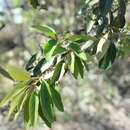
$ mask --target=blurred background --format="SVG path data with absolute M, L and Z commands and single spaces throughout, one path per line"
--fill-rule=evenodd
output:
M 89 65 L 89 71 L 85 71 L 85 78 L 77 81 L 70 75 L 66 75 L 62 81 L 61 89 L 61 93 L 65 109 L 64 113 L 57 112 L 57 120 L 54 124 L 51 130 L 130 130 L 130 58 L 128 55 L 128 58 L 116 61 L 111 69 L 105 72 L 97 68 L 96 65 L 92 64 Z M 27 0 L 0 0 L 0 65 L 9 64 L 15 65 L 20 67 L 24 67 L 31 55 L 35 53 L 39 49 L 39 45 L 45 41 L 45 38 L 39 34 L 32 32 L 31 25 L 35 23 L 40 23 L 48 25 L 54 28 L 60 34 L 61 32 L 82 29 L 84 22 L 82 19 L 82 16 L 77 16 L 84 1 L 82 0 L 42 0 L 42 4 L 39 12 L 28 5 Z M 2 108 L 0 111 L 0 130 L 23 130 L 23 124 L 22 113 L 17 121 L 8 121 L 5 116 L 6 111 Z M 10 90 L 13 84 L 11 81 L 5 78 L 0 75 L 0 100 Z M 39 118 L 39 122 L 37 128 L 34 130 L 49 130 Z M 130 21 L 129 16 L 129 12 L 130 10 L 128 6 L 126 16 L 128 25 Z M 130 48 L 129 50 L 128 50 L 130 55 Z

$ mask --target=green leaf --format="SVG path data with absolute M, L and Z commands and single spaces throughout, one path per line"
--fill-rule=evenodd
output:
M 103 17 L 105 17 L 110 10 L 111 10 L 111 5 L 112 7 L 113 0 L 101 0 L 99 1 L 99 5 L 100 15 Z
M 94 37 L 87 35 L 80 35 L 72 34 L 74 35 L 70 34 L 66 34 L 65 39 L 71 41 L 72 42 L 76 42 L 80 43 L 85 42 L 89 40 L 95 41 L 96 39 L 97 41 L 96 37 Z
M 46 119 L 42 111 L 41 105 L 39 105 L 39 115 L 41 118 L 50 129 L 52 126 L 50 122 Z
M 44 54 L 47 60 L 51 59 L 52 56 L 57 44 L 57 41 L 52 39 L 50 40 L 45 44 L 44 43 L 43 48 Z
M 81 50 L 80 46 L 74 43 L 70 43 L 69 47 L 73 50 L 78 57 L 85 61 L 87 60 L 87 57 L 85 53 Z
M 54 121 L 54 115 L 52 105 L 52 101 L 48 88 L 47 84 L 44 82 L 42 82 L 40 92 L 40 104 L 42 109 L 42 113 L 43 112 L 46 119 L 51 123 Z
M 78 69 L 76 63 L 75 55 L 72 51 L 71 54 L 71 59 L 70 70 L 72 74 L 73 74 L 76 79 L 78 78 Z
M 54 87 L 55 86 L 50 86 L 50 89 L 53 102 L 59 111 L 63 112 L 64 110 L 63 104 L 62 101 L 60 94 Z
M 32 126 L 35 126 L 37 122 L 38 116 L 39 103 L 39 99 L 38 94 L 34 91 L 33 91 L 30 97 L 29 104 L 29 115 L 30 121 Z
M 15 113 L 14 120 L 16 120 L 22 110 L 27 98 L 28 98 L 28 93 L 26 91 L 25 94 L 22 96 L 21 101 L 20 100 L 17 106 L 17 112 Z
M 3 107 L 9 103 L 9 101 L 11 101 L 15 96 L 19 94 L 24 90 L 25 90 L 27 86 L 26 87 L 27 82 L 21 82 L 17 83 L 14 87 L 14 89 L 9 92 L 9 95 L 8 93 L 0 103 L 0 108 Z
M 33 63 L 36 61 L 37 55 L 38 54 L 33 54 L 35 55 L 31 55 L 33 56 L 29 59 L 28 63 L 27 63 L 25 68 L 27 69 L 25 70 L 31 70 L 29 69 L 33 67 Z
M 16 67 L 8 65 L 5 67 L 6 70 L 13 79 L 17 81 L 26 81 L 31 79 L 31 77 L 29 73 L 25 70 L 21 68 Z
M 29 0 L 30 4 L 34 7 L 32 8 L 38 8 L 36 7 L 40 5 L 39 4 L 38 0 Z
M 82 79 L 84 75 L 84 73 L 83 69 L 84 69 L 81 59 L 79 57 L 75 56 L 75 66 L 76 70 L 75 71 L 79 70 L 78 71 L 80 75 L 81 77 Z
M 33 25 L 32 27 L 38 31 L 39 32 L 44 34 L 42 35 L 46 35 L 44 36 L 49 37 L 53 39 L 56 39 L 57 34 L 56 34 L 55 30 L 48 26 L 44 25 Z
M 67 50 L 58 44 L 54 50 L 52 56 L 54 56 L 58 54 L 59 54 L 63 53 Z
M 30 113 L 29 110 L 29 106 L 30 94 L 25 102 L 24 107 L 24 126 L 26 130 L 28 130 L 28 129 L 31 125 L 29 114 Z
M 46 61 L 44 57 L 43 59 L 41 59 L 35 67 L 33 71 L 34 76 L 37 76 L 42 74 L 43 72 L 41 69 L 43 65 L 44 65 Z
M 63 77 L 65 71 L 64 69 L 63 63 L 65 62 L 63 60 L 61 61 L 56 66 L 52 77 L 52 83 L 54 83 Z M 61 73 L 62 71 L 63 73 Z M 63 70 L 63 71 L 62 70 Z
M 112 43 L 111 43 L 107 52 L 103 58 L 99 61 L 99 68 L 103 69 L 107 69 L 111 67 L 111 66 L 115 60 L 117 52 L 117 50 L 114 44 Z
M 83 63 L 82 63 L 81 59 L 72 52 L 71 55 L 71 61 L 70 68 L 71 72 L 77 80 L 78 76 L 79 73 L 82 79 L 84 74 L 83 68 L 84 69 Z
M 16 109 L 17 111 L 17 107 L 20 102 L 21 104 L 22 99 L 25 94 L 25 90 L 22 91 L 17 95 L 14 97 L 13 98 L 11 101 L 9 111 L 7 116 L 9 120 L 10 119 L 12 114 L 13 114 Z

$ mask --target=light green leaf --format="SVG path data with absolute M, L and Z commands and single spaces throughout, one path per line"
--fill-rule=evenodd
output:
M 28 93 L 26 91 L 24 96 L 23 94 L 23 98 L 22 96 L 21 101 L 20 100 L 17 106 L 17 112 L 15 113 L 14 120 L 16 120 L 22 110 L 27 98 L 28 98 Z
M 29 73 L 25 70 L 21 68 L 16 67 L 8 65 L 5 67 L 6 70 L 13 79 L 17 81 L 26 81 L 31 79 L 31 77 Z
M 25 90 L 23 90 L 23 91 L 14 97 L 11 102 L 8 114 L 7 116 L 9 120 L 11 116 L 13 114 L 16 109 L 17 111 L 17 107 L 20 102 L 21 104 L 22 99 L 25 94 Z
M 44 35 L 51 38 L 56 39 L 56 35 L 57 35 L 55 31 L 55 30 L 48 26 L 44 25 L 33 25 L 32 27 L 38 31 L 39 32 L 44 34 L 42 35 Z
M 14 89 L 10 91 L 7 95 L 8 96 L 3 97 L 5 98 L 0 102 L 0 108 L 3 107 L 9 103 L 9 101 L 11 101 L 15 96 L 19 94 L 24 90 L 25 90 L 27 86 L 26 87 L 27 82 L 21 82 L 17 83 L 14 87 Z
M 70 34 L 66 34 L 65 39 L 71 41 L 72 42 L 76 42 L 80 43 L 85 42 L 89 40 L 95 41 L 96 39 L 97 41 L 96 37 L 94 37 L 87 35 L 80 35 L 72 34 L 74 35 Z
M 52 56 L 57 44 L 57 41 L 52 39 L 50 40 L 45 44 L 43 46 L 44 56 L 45 54 L 46 60 L 50 60 L 52 57 Z

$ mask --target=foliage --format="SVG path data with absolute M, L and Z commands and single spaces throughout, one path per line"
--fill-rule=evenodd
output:
M 86 21 L 85 26 L 85 34 L 75 34 L 75 32 L 71 33 L 65 33 L 61 36 L 52 28 L 48 26 L 36 24 L 32 26 L 36 31 L 47 37 L 47 42 L 40 46 L 40 51 L 32 56 L 26 65 L 26 70 L 15 67 L 9 66 L 5 67 L 5 71 L 3 67 L 0 68 L 0 72 L 5 76 L 15 81 L 15 88 L 0 102 L 0 107 L 5 107 L 8 103 L 9 105 L 8 119 L 16 119 L 21 111 L 24 110 L 24 117 L 25 127 L 35 126 L 39 115 L 42 118 L 48 127 L 51 127 L 52 124 L 56 119 L 54 108 L 55 107 L 63 113 L 64 109 L 62 101 L 61 96 L 57 89 L 63 76 L 67 73 L 71 73 L 76 79 L 79 77 L 83 78 L 84 74 L 84 69 L 87 68 L 87 64 L 93 61 L 97 61 L 99 68 L 104 69 L 109 69 L 115 60 L 115 59 L 124 56 L 120 53 L 121 49 L 125 54 L 126 52 L 125 47 L 127 46 L 128 33 L 127 26 L 125 23 L 126 4 L 129 2 L 125 0 L 102 0 L 96 1 L 86 0 L 78 14 L 81 17 Z M 41 4 L 39 0 L 29 0 L 30 4 L 37 10 Z M 127 43 L 123 43 L 125 40 Z

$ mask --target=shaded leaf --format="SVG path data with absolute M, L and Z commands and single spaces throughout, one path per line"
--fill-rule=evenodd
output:
M 63 104 L 62 101 L 60 94 L 54 87 L 55 86 L 50 86 L 50 89 L 53 102 L 59 111 L 63 112 L 64 110 Z
M 44 57 L 43 59 L 41 59 L 35 67 L 33 71 L 33 75 L 36 76 L 37 76 L 43 73 L 42 69 L 41 69 L 43 65 L 44 65 L 46 61 Z
M 40 92 L 40 103 L 42 110 L 42 111 L 44 114 L 46 119 L 51 123 L 54 121 L 53 111 L 52 108 L 53 110 L 52 105 L 51 99 L 52 100 L 47 87 L 45 83 L 46 82 L 42 82 Z
M 99 68 L 103 69 L 107 69 L 110 68 L 114 61 L 115 61 L 117 50 L 114 44 L 112 43 L 111 43 L 108 50 L 104 56 L 99 62 Z
M 46 119 L 42 111 L 41 105 L 39 105 L 39 115 L 41 118 L 50 129 L 52 126 L 50 122 Z
M 32 126 L 35 126 L 37 122 L 38 116 L 39 100 L 38 94 L 34 91 L 33 91 L 30 97 L 29 104 L 29 115 L 30 121 Z

